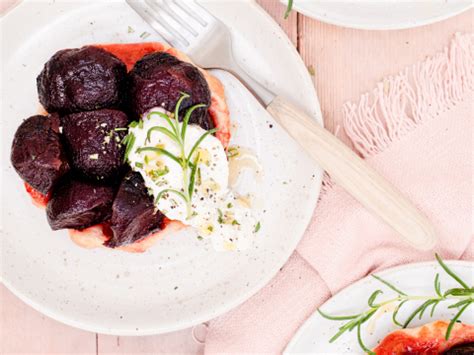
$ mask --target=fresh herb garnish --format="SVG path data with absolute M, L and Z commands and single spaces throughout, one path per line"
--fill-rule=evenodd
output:
M 152 179 L 152 180 L 156 180 L 165 175 L 169 173 L 169 168 L 166 166 L 162 167 L 164 168 L 160 168 L 152 170 L 147 173 Z
M 185 149 L 186 132 L 190 117 L 194 110 L 206 106 L 202 104 L 198 104 L 190 107 L 186 112 L 180 124 L 179 117 L 180 108 L 184 100 L 191 96 L 183 92 L 174 109 L 174 114 L 168 115 L 162 112 L 154 111 L 148 114 L 146 118 L 150 119 L 153 115 L 157 115 L 165 120 L 169 127 L 155 126 L 148 129 L 145 142 L 151 142 L 151 136 L 153 132 L 159 132 L 165 135 L 175 142 L 179 148 L 180 154 L 176 155 L 161 147 L 141 147 L 136 150 L 137 153 L 150 152 L 161 154 L 166 156 L 181 166 L 183 173 L 183 185 L 184 189 L 182 192 L 171 189 L 167 189 L 160 192 L 155 200 L 156 202 L 163 197 L 165 193 L 171 192 L 179 196 L 186 202 L 187 208 L 187 218 L 192 218 L 192 208 L 191 203 L 197 176 L 198 184 L 200 183 L 199 154 L 194 155 L 195 151 L 207 136 L 218 131 L 218 129 L 212 129 L 202 134 L 192 147 L 187 155 Z M 143 128 L 143 121 L 130 123 L 130 127 L 136 127 Z
M 219 209 L 217 209 L 218 213 L 218 222 L 219 224 L 223 224 L 224 223 L 223 212 Z
M 369 296 L 368 303 L 369 308 L 358 314 L 343 316 L 335 316 L 324 313 L 321 309 L 317 310 L 321 316 L 329 320 L 342 321 L 347 321 L 339 329 L 339 331 L 328 341 L 331 343 L 335 341 L 343 334 L 348 331 L 350 332 L 357 327 L 357 339 L 360 346 L 366 353 L 376 355 L 363 342 L 361 334 L 361 326 L 365 323 L 380 310 L 386 310 L 387 305 L 396 304 L 392 316 L 392 320 L 394 324 L 402 328 L 408 327 L 417 316 L 420 320 L 430 306 L 430 318 L 434 315 L 435 308 L 440 302 L 451 301 L 456 302 L 447 307 L 459 310 L 451 320 L 446 331 L 445 340 L 449 339 L 454 325 L 469 306 L 474 303 L 474 287 L 470 287 L 442 261 L 438 254 L 436 254 L 436 259 L 445 272 L 462 287 L 449 289 L 443 293 L 441 289 L 439 278 L 439 274 L 436 274 L 434 281 L 434 287 L 435 295 L 431 296 L 423 296 L 409 295 L 399 289 L 391 283 L 375 275 L 371 275 L 397 294 L 397 296 L 383 301 L 375 302 L 377 297 L 384 292 L 378 288 Z M 424 301 L 407 318 L 404 322 L 400 322 L 397 318 L 400 308 L 409 301 Z
M 239 155 L 239 151 L 237 147 L 229 147 L 227 151 L 227 158 L 230 158 L 228 159 L 235 157 Z
M 260 230 L 261 226 L 260 220 L 259 223 L 258 221 L 254 229 L 254 233 L 256 233 Z
M 124 161 L 126 162 L 128 161 L 128 157 L 135 143 L 136 137 L 135 139 L 135 135 L 131 132 L 129 132 L 127 136 L 126 135 L 122 141 L 122 144 L 125 144 L 125 146 Z
M 288 0 L 287 7 L 284 15 L 284 19 L 287 19 L 290 14 L 292 10 L 293 2 L 293 0 Z
M 132 121 L 129 125 L 130 128 L 135 128 L 138 124 L 138 122 L 136 121 Z

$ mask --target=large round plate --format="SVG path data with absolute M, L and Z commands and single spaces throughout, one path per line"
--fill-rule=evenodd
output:
M 285 262 L 298 243 L 308 223 L 318 198 L 322 172 L 281 129 L 272 124 L 272 119 L 236 80 L 224 72 L 215 73 L 224 83 L 235 130 L 232 143 L 252 148 L 264 168 L 263 180 L 254 179 L 249 174 L 241 180 L 239 190 L 256 194 L 255 211 L 261 215 L 262 228 L 254 248 L 244 252 L 215 252 L 206 242 L 198 241 L 193 233 L 187 231 L 167 237 L 143 254 L 129 254 L 109 249 L 85 250 L 73 245 L 65 231 L 52 232 L 47 224 L 44 211 L 33 207 L 9 161 L 10 146 L 14 132 L 22 120 L 38 111 L 35 79 L 47 59 L 57 50 L 86 44 L 113 42 L 121 43 L 134 42 L 149 41 L 160 41 L 159 37 L 122 1 L 69 2 L 65 1 L 28 1 L 21 4 L 0 21 L 3 40 L 2 55 L 2 120 L 1 124 L 2 174 L 2 276 L 4 284 L 24 301 L 45 314 L 70 325 L 97 332 L 121 335 L 141 335 L 167 332 L 191 326 L 219 315 L 243 302 L 265 285 Z M 292 45 L 276 23 L 253 1 L 224 2 L 210 1 L 203 5 L 228 25 L 232 31 L 236 56 L 252 75 L 264 82 L 268 87 L 298 104 L 321 123 L 321 116 L 316 94 L 306 68 Z
M 380 1 L 355 0 L 335 1 L 294 0 L 293 8 L 298 11 L 312 18 L 328 23 L 345 27 L 372 30 L 384 30 L 403 29 L 415 27 L 437 22 L 456 15 L 468 9 L 472 6 L 472 0 L 457 0 L 435 1 L 431 0 L 413 1 L 396 1 L 392 0 Z M 288 0 L 279 0 L 286 4 Z
M 306 353 L 320 354 L 325 353 L 362 353 L 358 343 L 355 331 L 344 334 L 332 344 L 328 341 L 338 330 L 342 323 L 325 319 L 316 311 L 305 323 L 295 335 L 288 345 L 285 351 L 286 354 Z M 376 274 L 393 284 L 406 293 L 412 295 L 433 295 L 435 291 L 433 286 L 436 273 L 440 274 L 441 289 L 444 291 L 450 288 L 459 286 L 454 280 L 447 275 L 437 262 L 426 262 L 413 264 L 392 268 Z M 341 315 L 358 313 L 367 308 L 367 298 L 377 289 L 381 289 L 384 293 L 378 296 L 379 300 L 391 298 L 395 293 L 375 279 L 369 276 L 344 289 L 330 299 L 319 308 L 328 314 Z M 389 333 L 395 329 L 391 317 L 390 312 L 377 319 L 375 323 L 368 323 L 362 332 L 364 341 L 369 348 L 373 348 Z M 474 263 L 465 261 L 451 261 L 446 263 L 451 269 L 470 285 L 474 284 Z M 447 304 L 441 303 L 437 309 L 433 318 L 426 313 L 422 320 L 417 319 L 410 325 L 414 327 L 439 319 L 452 319 L 457 310 L 447 308 Z M 406 319 L 408 314 L 414 311 L 420 303 L 408 302 L 400 311 L 398 319 Z M 461 318 L 463 322 L 474 324 L 474 312 L 465 312 Z

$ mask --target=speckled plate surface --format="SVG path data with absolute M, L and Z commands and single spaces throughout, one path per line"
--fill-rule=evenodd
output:
M 232 143 L 251 148 L 265 169 L 261 182 L 245 175 L 239 183 L 239 191 L 256 194 L 255 210 L 261 215 L 262 228 L 254 248 L 245 252 L 215 252 L 207 242 L 197 240 L 194 233 L 184 231 L 163 239 L 144 254 L 129 254 L 108 249 L 84 250 L 73 244 L 65 231 L 53 232 L 49 229 L 44 212 L 32 205 L 9 161 L 10 147 L 13 135 L 21 120 L 37 112 L 38 108 L 35 80 L 45 61 L 57 50 L 86 44 L 113 42 L 121 43 L 134 42 L 161 40 L 123 1 L 101 2 L 26 1 L 22 3 L 1 20 L 2 40 L 2 76 L 1 165 L 2 179 L 1 202 L 2 278 L 5 285 L 28 304 L 47 315 L 70 325 L 97 332 L 121 335 L 141 335 L 163 333 L 191 326 L 219 315 L 243 302 L 265 285 L 285 262 L 302 236 L 316 203 L 321 183 L 322 172 L 272 121 L 268 115 L 235 79 L 223 72 L 214 72 L 224 83 L 235 130 Z M 317 97 L 306 68 L 286 36 L 272 19 L 252 1 L 208 2 L 203 5 L 231 27 L 237 58 L 250 73 L 267 84 L 271 89 L 297 103 L 321 123 L 321 117 Z
M 344 334 L 335 343 L 329 343 L 329 339 L 335 334 L 343 323 L 324 319 L 319 313 L 315 312 L 296 333 L 285 350 L 285 354 L 347 354 L 362 353 L 357 340 L 356 331 Z M 389 269 L 375 274 L 390 282 L 409 295 L 434 295 L 434 281 L 436 273 L 440 274 L 441 291 L 460 286 L 447 275 L 437 262 L 433 261 L 406 265 Z M 372 277 L 368 276 L 344 289 L 323 304 L 320 309 L 329 314 L 339 315 L 356 314 L 367 308 L 367 300 L 376 289 L 381 289 L 384 293 L 376 299 L 380 301 L 391 298 L 396 293 Z M 391 313 L 385 313 L 374 322 L 370 321 L 362 328 L 364 343 L 372 350 L 389 333 L 397 329 L 392 322 Z M 412 327 L 420 326 L 431 321 L 452 319 L 458 310 L 446 308 L 450 303 L 440 303 L 432 319 L 427 311 L 421 320 L 417 317 L 412 323 Z M 470 285 L 474 284 L 474 263 L 465 261 L 446 261 L 447 265 L 458 275 Z M 404 320 L 423 302 L 407 302 L 400 311 L 397 319 Z M 474 323 L 474 312 L 466 311 L 460 320 L 470 324 Z

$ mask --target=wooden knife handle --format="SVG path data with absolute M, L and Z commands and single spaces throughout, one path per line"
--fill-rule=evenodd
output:
M 377 215 L 395 230 L 407 243 L 420 250 L 428 250 L 433 248 L 437 240 L 434 228 L 430 221 L 407 199 L 393 186 L 342 142 L 307 115 L 280 97 L 276 97 L 266 109 L 273 117 L 307 152 L 331 177 L 335 181 L 370 211 Z

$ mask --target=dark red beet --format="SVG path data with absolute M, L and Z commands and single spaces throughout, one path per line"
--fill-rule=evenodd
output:
M 67 151 L 70 157 L 72 166 L 84 176 L 94 180 L 109 180 L 114 178 L 119 179 L 124 167 L 124 146 L 120 143 L 123 138 L 127 134 L 126 130 L 120 130 L 127 127 L 128 123 L 128 118 L 123 112 L 109 109 L 102 109 L 102 110 L 83 112 L 67 115 L 62 118 L 63 129 L 63 133 Z
M 59 131 L 59 118 L 55 115 L 47 116 L 35 115 L 23 121 L 16 131 L 12 145 L 11 156 L 11 161 L 13 166 L 22 179 L 35 189 L 45 195 L 49 193 L 53 186 L 63 175 L 69 171 L 69 165 L 67 161 L 65 152 L 60 140 Z
M 121 184 L 113 203 L 112 209 L 111 228 L 113 232 L 113 237 L 106 242 L 105 245 L 112 248 L 133 243 L 145 238 L 149 235 L 164 228 L 165 226 L 165 217 L 160 211 L 156 211 L 154 206 L 153 199 L 148 193 L 143 179 L 139 173 L 129 172 L 125 177 Z
M 101 185 L 94 183 L 82 181 L 72 177 L 66 177 L 53 191 L 52 197 L 49 201 L 47 207 L 47 216 L 50 226 L 54 230 L 69 228 L 76 229 L 83 229 L 110 219 L 111 213 L 111 207 L 113 202 L 115 189 L 111 186 Z
M 474 342 L 469 342 L 471 343 L 466 343 L 458 345 L 455 346 L 449 349 L 442 353 L 444 355 L 470 355 L 474 354 Z
M 50 58 L 37 78 L 37 86 L 40 102 L 48 112 L 58 112 L 62 114 L 66 113 L 93 110 L 108 107 L 118 108 L 121 104 L 126 83 L 127 73 L 125 64 L 115 56 L 100 48 L 89 46 L 76 49 L 67 49 L 59 51 Z
M 211 102 L 211 97 L 209 88 L 205 79 L 198 69 L 192 65 L 181 61 L 175 57 L 165 52 L 155 52 L 145 56 L 135 64 L 129 75 L 130 79 L 129 88 L 129 96 L 131 108 L 136 119 L 153 107 L 163 107 L 169 111 L 173 111 L 177 102 L 184 92 L 191 96 L 182 102 L 180 110 L 180 119 L 188 108 L 196 104 L 205 104 L 206 107 L 195 110 L 191 116 L 190 123 L 198 124 L 203 128 L 208 130 L 214 127 L 213 120 L 209 117 L 207 109 Z

